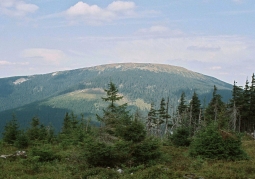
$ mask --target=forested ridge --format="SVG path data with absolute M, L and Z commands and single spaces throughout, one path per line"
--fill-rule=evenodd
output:
M 222 97 L 222 101 L 227 102 L 231 97 L 231 85 L 211 77 L 207 76 L 178 67 L 168 65 L 152 64 L 145 64 L 128 63 L 124 64 L 112 64 L 66 71 L 56 72 L 47 74 L 39 75 L 6 78 L 0 79 L 0 134 L 3 130 L 3 126 L 12 119 L 12 114 L 15 113 L 22 128 L 27 126 L 32 117 L 37 116 L 40 120 L 42 124 L 47 125 L 50 121 L 57 132 L 61 130 L 62 119 L 66 112 L 73 112 L 77 115 L 83 114 L 86 117 L 92 117 L 92 121 L 96 122 L 95 114 L 100 113 L 108 105 L 100 99 L 104 94 L 104 90 L 107 86 L 107 82 L 111 79 L 119 89 L 124 98 L 119 102 L 124 103 L 128 103 L 128 107 L 133 113 L 138 107 L 144 115 L 149 111 L 151 102 L 154 102 L 158 109 L 161 97 L 170 98 L 170 104 L 176 108 L 182 92 L 185 92 L 187 102 L 191 100 L 194 90 L 197 94 L 202 103 L 208 104 L 212 97 L 213 84 L 218 87 L 218 92 Z M 169 108 L 174 111 L 177 109 Z
M 74 112 L 67 112 L 63 118 L 60 132 L 54 132 L 54 128 L 50 123 L 46 125 L 41 123 L 38 117 L 33 117 L 30 122 L 30 126 L 23 128 L 19 127 L 18 117 L 13 114 L 12 119 L 5 125 L 2 139 L 0 143 L 0 165 L 1 171 L 0 178 L 20 177 L 25 178 L 147 178 L 255 178 L 255 162 L 253 148 L 255 147 L 254 138 L 250 133 L 254 131 L 254 125 L 255 121 L 253 117 L 255 90 L 255 78 L 253 74 L 250 86 L 248 80 L 244 88 L 237 86 L 234 81 L 231 100 L 227 103 L 222 101 L 222 96 L 218 93 L 217 86 L 214 86 L 211 99 L 207 105 L 201 101 L 198 94 L 194 91 L 191 100 L 187 100 L 185 92 L 181 92 L 179 104 L 174 111 L 169 98 L 161 97 L 158 105 L 151 101 L 148 113 L 144 116 L 138 108 L 133 112 L 129 110 L 127 103 L 118 103 L 126 98 L 113 81 L 110 81 L 104 90 L 104 94 L 100 99 L 108 104 L 95 116 L 99 125 L 94 125 L 89 117 L 82 115 L 77 116 Z M 25 151 L 24 155 L 15 152 L 16 150 Z

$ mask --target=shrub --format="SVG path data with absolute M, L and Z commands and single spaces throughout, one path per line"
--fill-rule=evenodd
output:
M 132 155 L 135 165 L 143 164 L 147 164 L 156 160 L 160 158 L 161 154 L 159 148 L 160 146 L 158 141 L 152 138 L 150 138 L 143 141 L 142 142 L 135 145 L 134 144 L 133 151 Z
M 25 132 L 23 131 L 21 131 L 16 140 L 14 144 L 15 146 L 16 147 L 20 149 L 23 149 L 28 147 L 29 145 L 29 139 Z
M 247 159 L 247 155 L 246 154 L 241 148 L 241 140 L 239 136 L 234 134 L 226 133 L 226 135 L 222 135 L 218 129 L 216 125 L 211 124 L 207 127 L 199 132 L 195 137 L 191 144 L 189 154 L 194 157 L 199 156 L 203 158 L 219 159 L 232 160 L 238 160 Z
M 85 148 L 85 157 L 88 163 L 93 166 L 98 166 L 107 167 L 107 166 L 111 167 L 115 165 L 115 160 L 116 158 L 114 150 L 114 147 L 105 143 L 94 141 L 92 141 L 88 143 Z
M 46 162 L 53 161 L 61 158 L 59 157 L 61 156 L 59 156 L 50 148 L 46 146 L 41 148 L 37 147 L 33 148 L 32 147 L 31 154 L 34 158 L 35 156 L 39 157 L 38 161 L 41 162 Z
M 117 134 L 122 138 L 127 141 L 140 142 L 144 140 L 146 136 L 146 132 L 144 128 L 144 126 L 141 122 L 137 121 L 132 121 L 131 124 L 128 125 L 123 127 L 119 126 L 117 129 Z
M 189 130 L 188 128 L 178 128 L 173 134 L 170 139 L 171 139 L 172 143 L 176 146 L 189 146 L 190 144 L 189 133 L 190 135 Z

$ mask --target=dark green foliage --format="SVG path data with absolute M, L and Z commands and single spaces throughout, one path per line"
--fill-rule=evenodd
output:
M 48 162 L 56 160 L 59 160 L 60 158 L 60 156 L 56 154 L 56 152 L 51 149 L 50 146 L 38 146 L 40 147 L 35 147 L 31 149 L 31 156 L 33 157 L 37 156 L 38 157 L 38 161 L 41 162 Z
M 102 97 L 103 100 L 107 102 L 109 101 L 110 103 L 108 106 L 109 110 L 112 112 L 116 112 L 116 109 L 115 102 L 120 100 L 124 97 L 123 96 L 119 96 L 118 94 L 118 90 L 115 84 L 111 81 L 110 82 L 108 85 L 108 89 L 105 89 L 106 94 L 107 92 L 107 97 L 103 98 L 105 97 Z
M 120 125 L 116 130 L 117 130 L 118 137 L 119 136 L 125 140 L 128 141 L 136 142 L 140 142 L 144 140 L 146 136 L 146 132 L 144 128 L 144 124 L 143 124 L 139 121 L 132 121 L 131 124 L 124 126 Z
M 4 129 L 3 136 L 3 141 L 9 144 L 14 144 L 14 143 L 17 138 L 19 134 L 19 126 L 17 122 L 16 116 L 14 115 L 13 114 L 13 119 L 6 124 Z
M 158 140 L 151 138 L 147 138 L 149 139 L 146 139 L 140 143 L 134 145 L 133 147 L 133 151 L 132 155 L 134 162 L 136 165 L 143 164 L 147 164 L 152 162 L 152 163 L 161 158 L 161 153 L 159 149 L 160 148 L 160 144 Z
M 65 115 L 63 122 L 62 129 L 61 133 L 62 132 L 63 133 L 69 133 L 70 132 L 71 124 L 71 116 L 70 118 L 68 111 Z
M 241 116 L 242 114 L 241 127 L 241 131 L 247 131 L 251 132 L 252 130 L 252 121 L 248 120 L 250 119 L 250 101 L 251 103 L 250 99 L 251 99 L 249 83 L 247 79 L 246 82 L 243 92 L 243 100 L 242 109 Z
M 204 129 L 200 131 L 199 132 L 195 137 L 191 144 L 189 152 L 191 156 L 195 157 L 199 156 L 203 158 L 219 159 L 232 160 L 240 160 L 247 159 L 247 155 L 246 154 L 241 148 L 241 140 L 239 136 L 234 134 L 223 131 L 218 129 L 216 125 L 210 124 L 212 125 L 209 125 Z
M 170 138 L 172 142 L 175 146 L 189 146 L 191 141 L 189 138 L 190 134 L 190 130 L 188 128 L 180 127 L 182 128 L 177 128 L 177 129 Z
M 202 119 L 201 118 L 201 104 L 199 99 L 195 91 L 192 97 L 192 99 L 190 103 L 190 115 L 192 115 L 188 117 L 190 117 L 190 123 L 191 121 L 190 127 L 191 131 L 191 135 L 193 135 L 199 126 L 201 124 L 199 124 Z
M 20 131 L 20 132 L 14 144 L 18 149 L 24 149 L 28 147 L 29 146 L 29 142 L 30 142 L 28 137 L 25 131 Z
M 187 108 L 185 97 L 186 97 L 185 92 L 182 92 L 179 105 L 178 107 L 178 111 L 180 115 L 184 112 L 185 112 L 185 111 Z
M 253 72 L 252 79 L 250 89 L 250 113 L 249 122 L 251 126 L 251 131 L 254 131 L 255 127 L 255 76 Z
M 214 84 L 213 96 L 207 108 L 206 107 L 205 116 L 206 121 L 209 121 L 207 122 L 213 121 L 211 120 L 217 121 L 219 117 L 218 115 L 223 111 L 225 111 L 226 107 L 222 100 L 222 96 L 217 93 L 217 88 Z
M 146 122 L 146 126 L 147 134 L 152 135 L 153 125 L 154 124 L 156 124 L 157 115 L 157 111 L 156 111 L 154 103 L 151 103 L 151 107 L 149 112 L 148 113 L 147 121 Z
M 93 166 L 109 167 L 113 167 L 116 165 L 116 161 L 117 161 L 115 149 L 113 145 L 109 145 L 105 143 L 101 142 L 94 141 L 90 140 L 90 142 L 86 145 L 85 150 L 85 157 L 88 163 Z

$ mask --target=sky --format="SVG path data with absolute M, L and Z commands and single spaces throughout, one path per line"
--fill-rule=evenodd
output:
M 0 0 L 0 78 L 15 76 L 21 76 L 47 73 L 113 63 L 153 63 L 166 64 L 183 67 L 190 70 L 217 78 L 223 81 L 233 84 L 234 80 L 243 87 L 247 78 L 251 82 L 251 77 L 255 70 L 255 0 L 149 0 L 123 1 L 101 0 L 65 0 Z

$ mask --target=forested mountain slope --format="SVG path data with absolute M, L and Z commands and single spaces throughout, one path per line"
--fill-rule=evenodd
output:
M 127 102 L 132 109 L 137 107 L 141 110 L 147 111 L 150 107 L 150 103 L 154 102 L 157 106 L 162 97 L 169 97 L 171 102 L 172 106 L 176 106 L 182 92 L 186 93 L 187 99 L 190 99 L 195 90 L 203 102 L 208 103 L 212 95 L 213 86 L 216 85 L 219 93 L 223 96 L 223 101 L 228 101 L 231 95 L 232 85 L 226 83 L 215 78 L 193 72 L 181 67 L 159 64 L 121 63 L 123 64 L 111 64 L 66 71 L 56 72 L 47 74 L 28 76 L 4 78 L 0 79 L 0 126 L 4 125 L 5 121 L 10 119 L 12 113 L 15 113 L 18 119 L 24 124 L 31 120 L 31 117 L 38 116 L 44 124 L 50 122 L 54 125 L 58 125 L 63 119 L 65 112 L 72 111 L 76 114 L 83 113 L 85 116 L 92 115 L 92 116 L 105 106 L 101 99 L 105 94 L 104 90 L 107 86 L 110 80 L 118 87 L 119 91 L 124 97 L 123 102 Z

